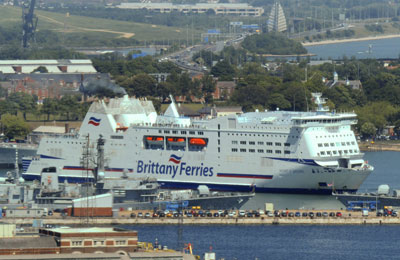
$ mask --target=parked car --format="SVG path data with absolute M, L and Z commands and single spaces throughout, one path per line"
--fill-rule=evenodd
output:
M 288 216 L 290 217 L 294 217 L 295 214 L 293 212 L 289 212 Z
M 296 212 L 295 215 L 295 217 L 300 217 L 301 216 L 300 212 Z
M 336 215 L 336 217 L 342 217 L 342 213 L 341 212 L 337 212 Z
M 302 217 L 307 217 L 308 215 L 308 213 L 307 212 L 303 212 L 302 215 Z
M 313 218 L 314 217 L 314 213 L 313 212 L 309 212 L 309 214 L 308 214 L 310 218 Z
M 215 214 L 214 212 L 214 217 L 219 217 L 220 215 L 217 211 Z
M 240 210 L 239 213 L 239 217 L 245 217 L 245 211 L 244 210 Z
M 249 212 L 247 213 L 247 217 L 251 217 L 249 218 L 253 217 L 253 213 Z
M 323 212 L 322 215 L 324 217 L 328 217 L 330 215 L 326 212 Z
M 136 218 L 136 214 L 135 213 L 131 213 L 130 216 L 132 218 Z
M 274 217 L 274 213 L 270 211 L 268 211 L 267 216 L 270 217 Z
M 287 217 L 288 215 L 284 210 L 281 214 L 281 217 Z
M 321 212 L 317 212 L 316 215 L 316 217 L 322 217 L 322 213 Z
M 329 215 L 329 217 L 335 217 L 335 213 L 334 212 L 330 212 Z
M 141 218 L 143 218 L 143 213 L 141 212 L 139 212 L 137 216 Z

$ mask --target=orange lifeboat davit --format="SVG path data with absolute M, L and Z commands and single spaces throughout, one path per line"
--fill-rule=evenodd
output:
M 149 136 L 145 137 L 146 141 L 150 143 L 162 143 L 164 139 L 163 137 L 152 136 Z
M 170 137 L 168 138 L 167 139 L 168 142 L 177 143 L 181 143 L 185 142 L 185 138 Z
M 206 144 L 206 140 L 205 140 L 201 138 L 191 138 L 189 142 L 191 146 L 192 145 L 205 146 Z

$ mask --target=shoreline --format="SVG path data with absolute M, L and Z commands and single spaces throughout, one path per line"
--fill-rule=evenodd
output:
M 395 35 L 390 35 L 372 36 L 359 38 L 345 39 L 331 40 L 327 40 L 316 42 L 307 42 L 301 44 L 304 46 L 312 46 L 325 45 L 341 43 L 354 42 L 363 41 L 378 40 L 394 38 L 400 38 L 400 34 L 393 34 Z

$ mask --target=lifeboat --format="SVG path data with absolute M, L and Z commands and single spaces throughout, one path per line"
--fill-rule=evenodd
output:
M 119 131 L 125 131 L 129 128 L 125 126 L 124 126 L 119 123 L 117 123 L 116 131 L 118 132 Z
M 185 142 L 185 138 L 178 138 L 174 137 L 171 137 L 167 138 L 168 142 L 180 143 Z
M 168 137 L 167 140 L 169 144 L 174 145 L 184 146 L 185 144 L 185 138 L 177 137 Z
M 201 138 L 190 138 L 189 143 L 191 144 L 189 145 L 205 146 L 206 146 L 207 143 L 205 139 Z
M 147 142 L 147 143 L 151 144 L 162 145 L 163 143 L 164 138 L 163 137 L 155 136 L 149 136 L 145 137 L 145 138 Z

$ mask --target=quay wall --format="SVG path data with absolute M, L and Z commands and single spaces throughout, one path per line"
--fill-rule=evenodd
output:
M 96 225 L 128 225 L 147 224 L 176 225 L 180 222 L 185 225 L 274 225 L 278 224 L 287 225 L 362 225 L 369 224 L 373 225 L 390 224 L 400 224 L 400 217 L 379 217 L 371 216 L 369 217 L 329 217 L 323 218 L 281 217 L 240 218 L 184 218 L 180 220 L 177 218 L 132 218 L 99 218 L 89 219 L 89 224 Z M 76 218 L 53 218 L 49 219 L 43 219 L 43 224 L 55 225 L 72 226 L 87 225 L 86 219 Z M 20 225 L 32 225 L 34 219 L 30 218 L 5 218 L 4 220 L 8 223 Z
M 362 151 L 400 151 L 400 143 L 396 142 L 391 142 L 386 141 L 382 142 L 373 142 L 375 143 L 367 142 L 360 142 L 359 145 L 359 149 Z

